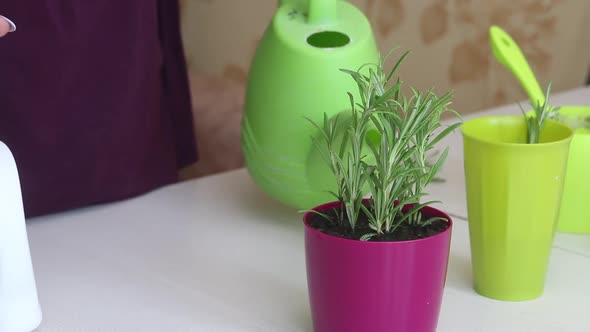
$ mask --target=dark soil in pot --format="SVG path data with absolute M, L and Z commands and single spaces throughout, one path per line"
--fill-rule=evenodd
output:
M 348 219 L 346 217 L 341 225 L 338 221 L 338 213 L 337 209 L 321 210 L 320 212 L 330 217 L 330 220 L 318 214 L 313 214 L 308 221 L 308 225 L 317 230 L 326 234 L 343 238 L 359 240 L 362 235 L 375 232 L 369 226 L 369 222 L 365 213 L 361 209 L 355 228 L 355 232 L 352 234 Z M 446 230 L 450 225 L 444 220 L 438 220 L 424 226 L 410 224 L 405 221 L 398 226 L 392 234 L 385 234 L 379 237 L 375 236 L 369 240 L 374 242 L 383 241 L 387 241 L 391 242 L 400 241 L 416 240 L 436 235 Z M 423 220 L 429 219 L 429 216 L 422 215 Z

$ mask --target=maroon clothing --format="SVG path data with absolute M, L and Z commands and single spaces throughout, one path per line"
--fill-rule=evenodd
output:
M 0 140 L 7 144 L 14 154 L 19 171 L 27 217 L 131 197 L 177 180 L 177 170 L 195 161 L 196 155 L 189 90 L 179 28 L 178 2 L 174 0 L 17 0 L 0 2 L 0 13 L 12 19 L 17 25 L 17 31 L 0 39 Z

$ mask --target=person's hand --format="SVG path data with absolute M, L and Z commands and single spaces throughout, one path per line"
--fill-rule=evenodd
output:
M 7 18 L 1 15 L 0 16 L 0 37 L 2 37 L 8 33 L 16 30 L 16 27 L 12 21 L 11 21 Z

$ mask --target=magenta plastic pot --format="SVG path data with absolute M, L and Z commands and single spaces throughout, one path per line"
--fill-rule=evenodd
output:
M 449 222 L 447 230 L 431 237 L 418 240 L 394 242 L 366 242 L 341 238 L 325 234 L 309 226 L 308 221 L 313 212 L 308 212 L 304 217 L 305 231 L 305 243 L 308 285 L 313 324 L 316 332 L 432 332 L 436 331 L 446 277 L 452 226 L 452 219 L 446 214 L 431 207 L 424 207 L 421 212 L 426 215 L 446 218 Z M 315 207 L 315 211 L 324 211 L 338 206 L 338 201 Z

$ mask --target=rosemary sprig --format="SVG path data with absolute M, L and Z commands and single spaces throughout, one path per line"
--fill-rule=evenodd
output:
M 540 101 L 536 101 L 536 103 L 531 103 L 532 108 L 533 106 L 533 111 L 532 115 L 527 115 L 522 107 L 519 102 L 519 107 L 525 118 L 527 126 L 527 144 L 535 144 L 539 143 L 540 135 L 543 128 L 547 119 L 549 119 L 553 117 L 558 108 L 552 107 L 549 104 L 549 99 L 551 88 L 551 81 L 548 85 L 545 97 L 545 101 L 541 104 Z

